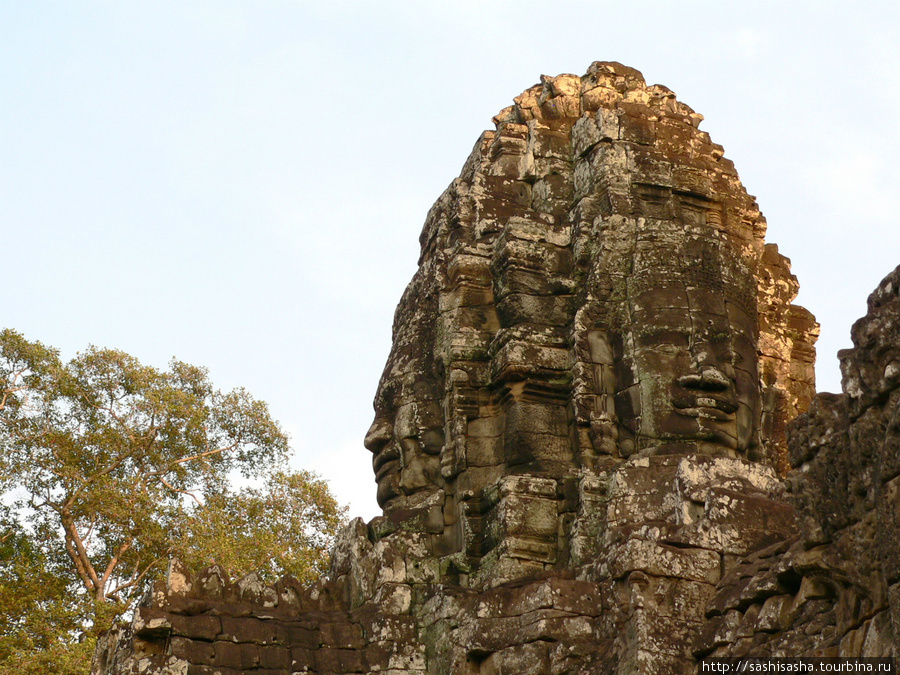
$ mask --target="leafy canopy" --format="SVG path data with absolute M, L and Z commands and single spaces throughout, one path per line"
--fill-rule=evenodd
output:
M 12 665 L 17 642 L 45 655 L 62 648 L 66 659 L 79 650 L 88 652 L 91 640 L 134 604 L 148 580 L 171 554 L 193 566 L 217 562 L 236 575 L 258 570 L 271 579 L 287 572 L 309 582 L 323 572 L 331 542 L 345 515 L 323 482 L 308 472 L 285 472 L 289 441 L 264 404 L 241 389 L 223 393 L 212 386 L 206 370 L 173 359 L 167 372 L 144 365 L 121 351 L 91 347 L 64 364 L 57 351 L 9 329 L 0 333 L 0 490 L 6 495 L 0 535 L 0 615 L 0 668 Z M 261 481 L 263 487 L 233 491 L 228 477 L 238 474 Z M 63 658 L 53 668 L 69 673 Z

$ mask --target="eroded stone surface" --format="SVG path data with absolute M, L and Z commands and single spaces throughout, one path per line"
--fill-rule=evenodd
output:
M 396 310 L 392 349 L 375 398 L 376 418 L 367 435 L 383 517 L 351 523 L 338 542 L 329 575 L 308 589 L 286 579 L 274 588 L 262 587 L 254 576 L 236 581 L 214 568 L 193 576 L 175 564 L 128 629 L 108 636 L 98 650 L 94 673 L 248 673 L 689 673 L 709 654 L 882 654 L 896 648 L 900 575 L 897 529 L 900 484 L 895 413 L 900 366 L 897 350 L 897 279 L 887 280 L 870 300 L 870 315 L 854 327 L 855 349 L 842 355 L 846 395 L 813 397 L 815 319 L 792 301 L 799 287 L 786 259 L 764 241 L 765 221 L 720 147 L 697 127 L 702 118 L 661 85 L 647 86 L 639 72 L 616 63 L 594 63 L 584 76 L 545 77 L 494 118 L 496 130 L 483 133 L 462 171 L 430 210 L 422 232 L 419 268 Z M 787 423 L 812 402 L 812 408 L 786 432 Z

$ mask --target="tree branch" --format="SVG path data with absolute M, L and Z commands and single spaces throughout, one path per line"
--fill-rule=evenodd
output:
M 5 389 L 2 401 L 0 401 L 0 410 L 4 409 L 10 393 L 12 393 L 23 390 L 28 389 L 25 385 L 16 387 L 14 386 Z M 12 373 L 12 379 L 11 384 L 15 384 L 28 369 L 27 364 L 20 369 Z
M 147 575 L 152 568 L 163 560 L 163 558 L 158 558 L 147 565 L 143 571 L 136 576 L 134 576 L 128 581 L 117 586 L 109 592 L 109 597 L 118 597 L 118 594 L 123 590 L 135 586 L 141 582 L 143 578 Z
M 198 505 L 202 506 L 202 504 L 195 494 L 189 491 L 183 490 L 176 488 L 166 481 L 163 476 L 159 476 L 159 481 L 168 488 L 173 491 L 177 493 L 184 494 L 190 496 Z
M 0 411 L 4 410 L 7 404 L 8 399 L 10 394 L 20 391 L 28 389 L 28 388 L 24 386 L 18 387 L 12 387 L 4 389 L 2 399 L 0 399 Z M 19 376 L 17 375 L 15 379 Z
M 111 465 L 87 478 L 74 490 L 70 499 L 67 503 L 67 507 L 71 505 L 80 494 L 88 487 L 94 483 L 100 478 L 112 472 L 124 463 L 128 459 L 136 454 L 140 448 L 134 448 L 129 451 L 118 456 Z
M 147 475 L 156 476 L 161 475 L 168 472 L 173 466 L 199 459 L 209 456 L 219 454 L 233 449 L 239 445 L 238 441 L 228 446 L 218 449 L 210 450 L 187 457 L 176 460 L 170 463 L 162 470 L 150 473 Z
M 87 552 L 74 524 L 69 516 L 63 515 L 62 520 L 65 533 L 65 548 L 88 592 L 97 599 L 103 599 L 103 589 L 99 584 L 99 580 L 93 567 L 88 557 Z
M 103 576 L 100 582 L 102 584 L 101 588 L 105 588 L 114 569 L 118 564 L 121 557 L 131 546 L 134 540 L 130 538 L 121 545 L 112 557 L 104 572 Z M 108 595 L 113 596 L 118 592 L 119 588 L 117 587 L 113 592 Z

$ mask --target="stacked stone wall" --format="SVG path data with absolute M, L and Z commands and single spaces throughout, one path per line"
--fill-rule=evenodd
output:
M 346 598 L 339 595 L 348 589 L 341 583 L 321 583 L 304 588 L 288 577 L 273 585 L 261 584 L 255 574 L 233 581 L 216 565 L 195 576 L 175 561 L 170 566 L 165 581 L 156 584 L 147 603 L 138 609 L 129 627 L 109 632 L 102 640 L 94 661 L 94 672 L 131 674 L 158 673 L 169 675 L 283 675 L 287 673 L 425 673 L 425 651 L 418 639 L 416 621 L 409 613 L 409 599 L 388 584 L 389 592 L 378 595 L 375 606 L 350 609 Z

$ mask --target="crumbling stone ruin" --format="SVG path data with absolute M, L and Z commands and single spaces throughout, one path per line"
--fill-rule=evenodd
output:
M 174 561 L 127 628 L 107 634 L 95 654 L 94 674 L 267 675 L 294 673 L 466 674 L 693 673 L 704 657 L 729 655 L 890 656 L 900 649 L 900 267 L 869 299 L 869 314 L 853 327 L 854 348 L 841 353 L 845 393 L 814 395 L 813 364 L 818 327 L 810 313 L 792 303 L 798 288 L 786 258 L 764 241 L 765 221 L 718 144 L 697 128 L 702 118 L 662 85 L 647 86 L 639 72 L 616 63 L 597 63 L 583 76 L 544 77 L 494 118 L 495 130 L 483 133 L 458 176 L 431 209 L 422 232 L 419 268 L 396 310 L 393 346 L 375 398 L 376 419 L 367 435 L 383 514 L 367 524 L 358 518 L 341 534 L 328 576 L 307 589 L 288 578 L 269 588 L 252 576 L 233 581 L 218 566 L 193 574 Z

